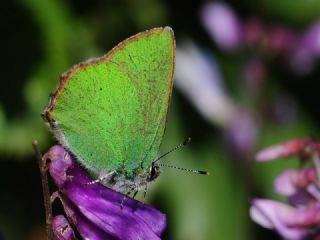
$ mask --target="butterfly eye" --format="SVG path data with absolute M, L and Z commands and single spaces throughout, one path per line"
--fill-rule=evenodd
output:
M 160 172 L 159 171 L 159 166 L 157 165 L 152 164 L 149 170 L 149 178 L 148 176 L 149 181 L 153 181 L 154 180 L 158 177 Z

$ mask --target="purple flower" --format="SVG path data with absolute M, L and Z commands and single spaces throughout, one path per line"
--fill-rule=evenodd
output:
M 273 146 L 261 151 L 257 155 L 257 160 L 264 161 L 276 158 L 297 156 L 304 162 L 311 161 L 312 165 L 301 169 L 289 169 L 285 171 L 276 178 L 274 186 L 277 192 L 284 196 L 288 197 L 288 205 L 277 201 L 262 199 L 254 199 L 250 211 L 252 219 L 263 227 L 276 230 L 283 238 L 295 240 L 310 239 L 320 239 L 320 195 L 318 179 L 319 173 L 320 160 L 319 156 L 320 152 L 319 143 L 309 138 L 303 138 L 289 141 L 283 144 Z
M 114 191 L 100 184 L 87 185 L 85 184 L 94 180 L 73 161 L 70 155 L 60 146 L 57 145 L 52 147 L 44 157 L 50 159 L 49 171 L 59 189 L 60 195 L 67 217 L 77 228 L 83 238 L 92 240 L 105 239 L 160 239 L 160 236 L 166 226 L 166 220 L 165 215 L 152 207 L 130 198 L 126 198 L 122 209 L 121 205 L 124 195 Z M 59 226 L 65 224 L 60 218 L 60 224 L 54 226 Z M 59 231 L 55 227 L 54 232 Z

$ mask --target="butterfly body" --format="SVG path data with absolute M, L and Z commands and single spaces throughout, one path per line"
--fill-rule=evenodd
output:
M 125 40 L 102 57 L 88 60 L 73 67 L 61 76 L 60 83 L 42 114 L 43 119 L 48 123 L 59 142 L 74 155 L 81 165 L 85 168 L 96 178 L 106 177 L 100 182 L 118 191 L 125 193 L 133 189 L 138 189 L 155 179 L 159 174 L 159 169 L 154 163 L 162 138 L 165 128 L 171 94 L 175 57 L 175 45 L 173 33 L 170 27 L 152 29 L 138 34 Z

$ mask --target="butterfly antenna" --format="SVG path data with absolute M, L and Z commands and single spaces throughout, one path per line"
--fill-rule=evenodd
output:
M 161 164 L 157 164 L 162 167 L 166 167 L 170 168 L 184 171 L 194 173 L 196 174 L 207 175 L 207 176 L 211 174 L 208 171 L 196 170 L 183 168 L 172 165 L 163 164 L 159 163 Z
M 158 161 L 174 151 L 175 151 L 187 145 L 191 142 L 191 137 L 188 137 L 188 138 L 183 141 L 185 142 L 183 142 L 177 146 L 161 156 L 154 160 L 153 163 L 158 162 Z

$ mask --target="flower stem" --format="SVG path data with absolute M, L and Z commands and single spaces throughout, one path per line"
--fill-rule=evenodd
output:
M 45 210 L 46 218 L 46 225 L 47 239 L 49 240 L 53 240 L 53 234 L 51 225 L 52 212 L 52 208 L 50 198 L 50 193 L 47 174 L 46 162 L 43 158 L 39 148 L 38 143 L 35 139 L 32 143 L 33 148 L 37 157 L 41 175 L 42 185 L 43 194 Z

